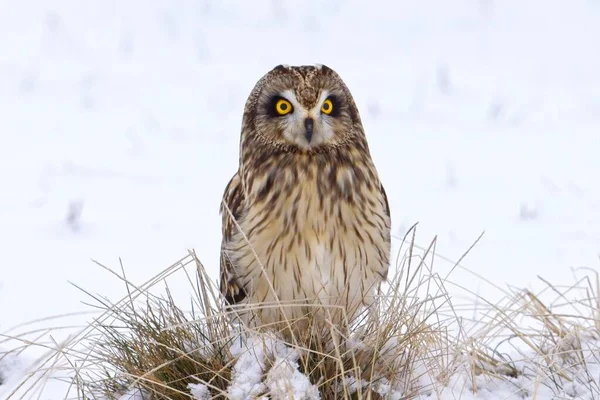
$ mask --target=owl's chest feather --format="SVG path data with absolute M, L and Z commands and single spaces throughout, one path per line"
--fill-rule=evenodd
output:
M 364 185 L 357 184 L 354 171 L 348 168 L 341 168 L 333 172 L 329 169 L 319 172 L 310 170 L 299 173 L 297 171 L 273 170 L 256 180 L 254 192 L 250 196 L 254 205 L 243 220 L 251 235 L 261 242 L 275 237 L 289 241 L 290 248 L 299 246 L 304 242 L 312 242 L 311 245 L 331 241 L 331 236 L 348 234 L 348 229 L 357 219 L 356 212 L 365 207 L 363 203 L 370 194 Z
M 387 233 L 389 225 L 380 192 L 373 190 L 374 186 L 357 181 L 357 174 L 351 168 L 339 168 L 334 171 L 309 171 L 302 174 L 281 170 L 276 172 L 270 171 L 254 181 L 248 198 L 252 200 L 252 206 L 239 222 L 246 238 L 239 237 L 232 255 L 238 261 L 234 264 L 246 266 L 246 271 L 238 271 L 245 279 L 254 300 L 263 301 L 269 298 L 270 287 L 264 278 L 265 272 L 273 285 L 280 300 L 317 297 L 324 303 L 331 296 L 340 296 L 347 292 L 362 293 L 365 287 L 386 275 L 389 247 Z

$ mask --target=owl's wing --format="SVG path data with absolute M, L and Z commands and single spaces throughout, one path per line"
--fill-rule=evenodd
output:
M 383 186 L 383 184 L 380 184 L 380 189 L 385 205 L 385 211 L 388 218 L 389 220 L 391 217 L 391 216 L 389 204 L 387 195 Z
M 383 200 L 384 210 L 386 215 L 388 223 L 391 225 L 391 216 L 388 198 L 385 190 L 383 184 L 380 183 L 380 192 Z M 391 226 L 388 226 L 387 231 L 385 235 L 385 240 L 389 249 L 391 245 L 391 234 L 390 230 Z M 385 269 L 385 273 L 381 276 L 386 281 L 390 266 L 388 261 Z
M 226 301 L 230 306 L 243 300 L 246 296 L 246 290 L 238 283 L 234 267 L 225 250 L 229 242 L 231 241 L 236 228 L 234 220 L 238 220 L 245 206 L 245 197 L 242 188 L 239 173 L 236 173 L 227 185 L 220 208 L 220 212 L 222 217 L 222 238 L 220 262 L 220 290 Z

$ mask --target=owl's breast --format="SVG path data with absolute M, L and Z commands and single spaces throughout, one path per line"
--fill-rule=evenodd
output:
M 322 171 L 313 166 L 301 168 L 273 168 L 253 180 L 249 197 L 252 206 L 248 216 L 249 221 L 256 221 L 254 214 L 264 214 L 266 224 L 275 226 L 285 234 L 299 234 L 317 236 L 324 234 L 327 227 L 332 227 L 337 224 L 341 224 L 343 229 L 344 222 L 353 220 L 353 209 L 362 207 L 365 200 L 366 185 L 361 185 L 356 182 L 356 174 L 352 168 L 335 168 L 327 165 Z
M 239 221 L 240 228 L 228 248 L 228 253 L 249 296 L 248 301 L 253 302 L 302 300 L 324 304 L 340 304 L 352 308 L 356 308 L 378 283 L 385 278 L 388 269 L 390 228 L 386 202 L 378 181 L 369 181 L 360 178 L 368 175 L 366 171 L 357 170 L 360 166 L 341 168 L 275 168 L 265 171 L 246 184 L 246 209 Z
M 320 260 L 319 264 L 336 262 L 340 260 L 356 260 L 355 264 L 383 264 L 388 261 L 390 224 L 387 204 L 376 176 L 371 181 L 367 164 L 341 166 L 326 165 L 322 169 L 315 166 L 290 166 L 282 168 L 274 167 L 254 177 L 252 183 L 248 184 L 248 207 L 240 225 L 249 242 L 268 263 L 275 259 L 285 267 L 289 263 L 310 264 Z

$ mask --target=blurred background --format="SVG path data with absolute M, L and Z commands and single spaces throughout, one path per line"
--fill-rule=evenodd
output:
M 429 1 L 245 1 L 190 0 L 0 1 L 0 332 L 33 319 L 85 310 L 86 295 L 70 283 L 116 300 L 124 294 L 125 286 L 90 260 L 118 270 L 121 260 L 130 281 L 142 283 L 194 249 L 216 281 L 221 236 L 218 210 L 224 187 L 237 168 L 239 135 L 244 102 L 257 80 L 276 64 L 326 64 L 342 75 L 358 103 L 374 159 L 389 196 L 395 236 L 400 237 L 418 221 L 417 244 L 426 248 L 437 234 L 435 271 L 443 276 L 482 233 L 486 232 L 461 265 L 498 285 L 535 286 L 538 274 L 551 281 L 571 280 L 576 267 L 598 268 L 600 264 L 600 51 L 600 1 L 497 0 Z M 477 293 L 484 290 L 482 280 L 458 268 L 451 279 Z M 191 290 L 185 281 L 176 292 L 185 298 Z

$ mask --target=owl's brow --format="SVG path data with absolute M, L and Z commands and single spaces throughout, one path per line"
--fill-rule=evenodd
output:
M 298 81 L 296 88 L 294 88 L 294 93 L 296 98 L 300 104 L 307 108 L 311 108 L 315 106 L 319 98 L 320 92 L 314 85 L 314 78 L 318 70 L 314 67 L 297 67 L 292 70 Z

